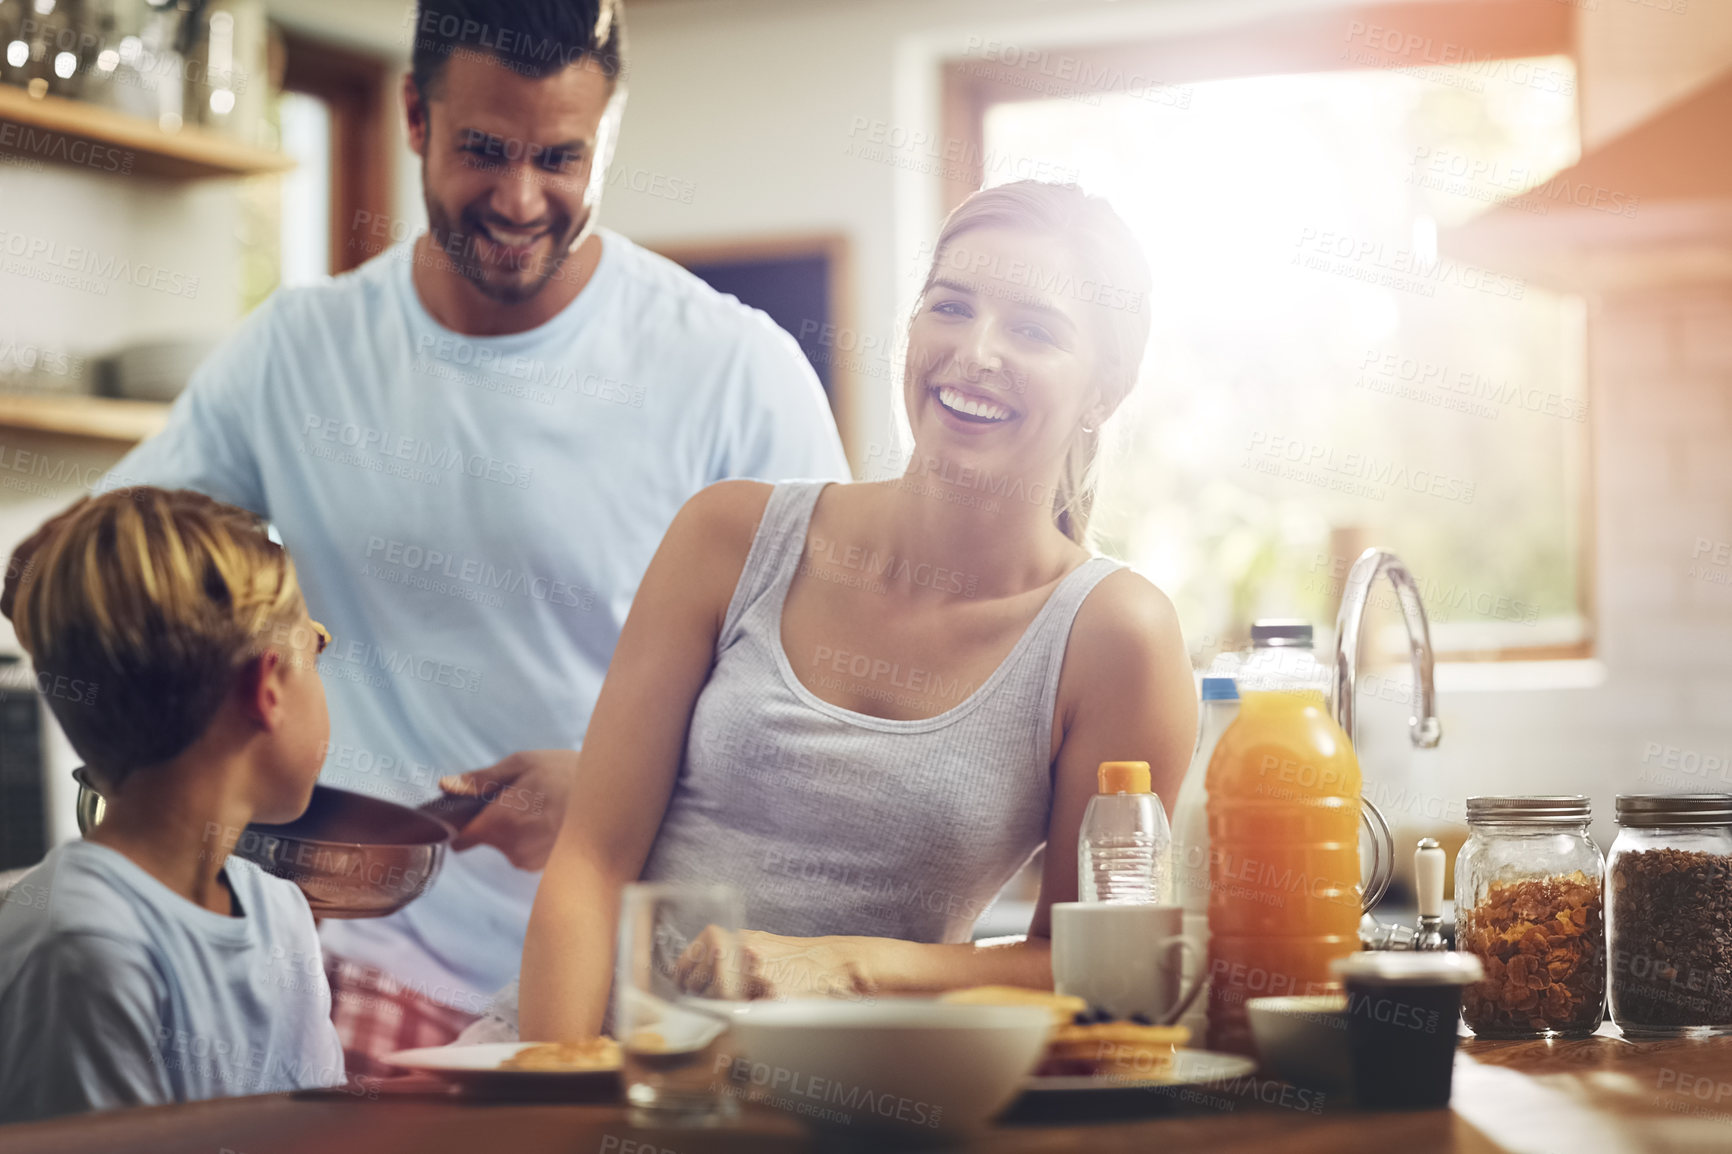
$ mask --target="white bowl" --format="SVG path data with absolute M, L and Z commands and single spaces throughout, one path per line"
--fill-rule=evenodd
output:
M 1265 1071 L 1284 1081 L 1333 1093 L 1344 1093 L 1352 1086 L 1347 1032 L 1346 995 L 1299 995 L 1255 998 L 1246 1003 L 1252 1035 Z
M 1046 1007 L 963 1005 L 924 999 L 886 999 L 866 1002 L 795 1000 L 752 1004 L 735 1016 L 732 1032 L 721 1046 L 733 1059 L 723 1076 L 737 1095 L 787 1111 L 816 1126 L 852 1131 L 893 1129 L 908 1138 L 964 1133 L 979 1128 L 1011 1102 L 1041 1058 L 1053 1019 Z

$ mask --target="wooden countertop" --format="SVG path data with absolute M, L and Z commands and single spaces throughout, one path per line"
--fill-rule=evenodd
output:
M 1281 1083 L 1247 1078 L 1181 1101 L 1178 1094 L 1144 1105 L 1144 1116 L 1123 1119 L 1031 1117 L 1002 1123 L 954 1149 L 1001 1154 L 1123 1154 L 1199 1150 L 1215 1153 L 1286 1151 L 1296 1154 L 1483 1154 L 1495 1151 L 1595 1154 L 1629 1151 L 1723 1151 L 1732 1149 L 1732 1038 L 1687 1042 L 1628 1042 L 1610 1028 L 1591 1038 L 1568 1042 L 1463 1042 L 1459 1054 L 1451 1109 L 1376 1114 L 1329 1101 L 1319 1113 L 1281 1105 Z M 836 1149 L 785 1116 L 752 1107 L 727 1126 L 705 1130 L 634 1129 L 618 1105 L 520 1104 L 384 1094 L 373 1101 L 332 1093 L 264 1096 L 94 1115 L 0 1129 L 0 1145 L 10 1154 L 158 1149 L 246 1154 L 387 1154 L 391 1151 L 534 1154 L 772 1154 Z M 848 1151 L 903 1150 L 906 1144 L 888 1139 L 850 1141 Z

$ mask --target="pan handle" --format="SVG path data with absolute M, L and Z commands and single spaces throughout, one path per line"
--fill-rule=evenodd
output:
M 483 796 L 446 793 L 418 807 L 417 811 L 449 826 L 454 832 L 461 829 L 477 816 L 491 803 Z
M 481 796 L 446 793 L 420 806 L 418 811 L 448 826 L 455 832 L 463 828 L 486 808 L 490 800 Z M 76 805 L 76 818 L 81 835 L 89 832 L 100 820 L 103 800 L 83 765 L 73 770 L 71 775 L 79 787 Z

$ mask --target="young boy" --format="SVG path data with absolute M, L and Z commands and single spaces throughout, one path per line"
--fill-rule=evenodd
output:
M 83 840 L 60 845 L 15 888 L 0 917 L 0 1123 L 78 1111 L 342 1084 L 345 1072 L 322 971 L 311 913 L 299 889 L 226 852 L 248 823 L 292 821 L 308 804 L 330 734 L 326 703 L 314 661 L 329 635 L 307 616 L 293 563 L 254 515 L 190 492 L 135 487 L 81 502 L 43 527 L 14 554 L 0 605 L 30 657 L 55 715 L 107 805 L 102 820 Z

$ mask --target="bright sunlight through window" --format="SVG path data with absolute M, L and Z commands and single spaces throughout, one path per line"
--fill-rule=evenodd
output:
M 1449 67 L 1263 77 L 1190 85 L 1188 106 L 1127 95 L 996 104 L 986 115 L 986 155 L 1038 157 L 1077 171 L 1082 185 L 1109 198 L 1141 237 L 1154 272 L 1153 336 L 1141 385 L 1119 417 L 1097 521 L 1106 548 L 1140 568 L 1176 599 L 1188 634 L 1206 649 L 1243 636 L 1254 616 L 1301 616 L 1327 624 L 1348 564 L 1369 543 L 1395 549 L 1419 579 L 1441 652 L 1520 657 L 1584 641 L 1582 543 L 1587 426 L 1580 301 L 1449 255 L 1449 230 L 1498 202 L 1527 192 L 1521 210 L 1544 214 L 1568 192 L 1549 179 L 1579 156 L 1572 61 L 1559 57 L 1469 68 Z

